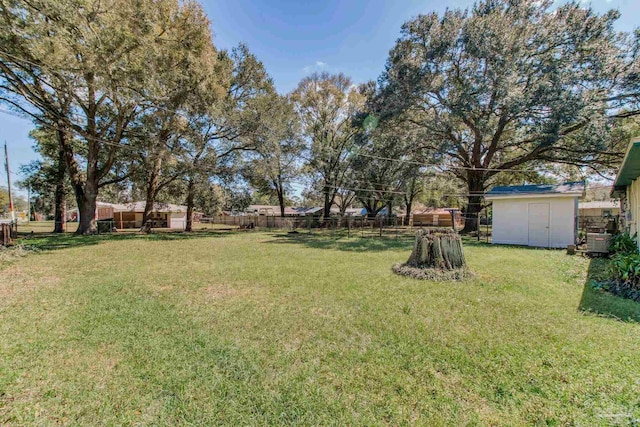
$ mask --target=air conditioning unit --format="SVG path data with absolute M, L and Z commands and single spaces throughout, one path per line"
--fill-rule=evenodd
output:
M 611 234 L 605 233 L 587 233 L 587 253 L 608 254 L 609 252 L 609 246 L 610 242 Z

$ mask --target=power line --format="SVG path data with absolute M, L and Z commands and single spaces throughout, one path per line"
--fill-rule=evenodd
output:
M 387 161 L 391 161 L 434 168 L 475 171 L 502 172 L 514 172 L 521 173 L 540 172 L 533 169 L 488 168 L 447 165 L 439 165 L 420 162 L 412 160 L 387 157 L 363 153 L 362 152 L 350 153 L 346 152 L 348 154 Z M 84 135 L 79 132 L 75 132 L 86 140 L 98 142 L 110 146 L 136 151 L 136 149 L 125 144 L 116 143 L 92 136 Z M 382 193 L 387 193 L 406 194 L 406 192 L 402 192 L 395 190 L 385 190 L 366 188 L 348 188 L 345 186 L 332 186 L 333 188 L 351 191 L 366 191 Z M 52 70 L 52 68 L 42 64 L 39 64 L 28 59 L 18 57 L 8 52 L 0 50 L 0 53 L 17 61 L 21 61 L 39 68 Z M 165 111 L 179 116 L 188 117 L 182 112 L 158 105 L 154 105 L 149 107 Z M 42 126 L 56 130 L 61 130 L 60 128 L 34 116 L 33 118 L 37 120 Z M 374 185 L 389 185 L 386 183 L 377 183 L 365 180 L 351 179 L 347 181 L 364 183 Z M 148 138 L 149 134 L 142 134 L 129 131 L 126 135 Z M 17 114 L 10 111 L 0 109 L 0 112 L 22 118 L 27 118 L 22 115 Z M 485 194 L 485 192 L 469 192 L 466 196 L 480 196 Z M 83 120 L 88 118 L 73 114 Z M 435 170 L 429 172 L 439 174 Z M 336 150 L 329 147 L 329 149 L 335 152 Z
M 391 161 L 435 168 L 475 171 L 496 172 L 504 172 L 523 173 L 540 172 L 533 169 L 494 168 L 472 167 L 467 166 L 443 165 L 438 165 L 410 160 L 393 158 L 357 152 L 351 154 L 353 155 L 372 158 L 380 160 Z M 45 69 L 52 70 L 51 67 L 18 57 L 6 51 L 0 50 L 0 53 L 10 57 L 17 61 L 21 61 L 40 68 Z M 189 118 L 186 114 L 177 110 L 158 105 L 153 105 L 149 107 L 159 109 L 182 117 Z M 82 136 L 84 138 L 98 142 L 102 142 L 109 145 L 109 142 L 94 137 Z M 148 139 L 149 135 L 130 132 L 126 133 L 132 136 L 136 136 Z M 336 150 L 329 147 L 329 149 L 335 152 Z M 78 116 L 82 119 L 86 119 L 86 117 Z M 117 147 L 122 145 L 115 144 Z

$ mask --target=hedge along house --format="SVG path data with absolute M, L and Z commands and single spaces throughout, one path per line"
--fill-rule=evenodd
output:
M 577 233 L 578 199 L 585 196 L 585 182 L 569 182 L 564 184 L 554 185 L 531 185 L 494 187 L 490 192 L 485 195 L 485 199 L 493 203 L 493 221 L 492 244 L 506 244 L 553 248 L 563 248 L 576 243 Z
M 638 222 L 640 219 L 640 183 L 638 179 L 640 175 L 640 137 L 631 139 L 615 180 L 612 196 L 621 200 L 621 207 L 620 224 L 621 228 L 633 235 L 639 232 Z

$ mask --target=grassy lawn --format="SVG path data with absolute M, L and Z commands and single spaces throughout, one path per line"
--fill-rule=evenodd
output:
M 564 252 L 490 246 L 467 241 L 466 256 L 476 278 L 464 283 L 435 284 L 393 275 L 391 265 L 408 259 L 410 242 L 402 239 L 370 239 L 249 232 L 244 233 L 204 232 L 186 234 L 122 235 L 85 237 L 33 235 L 22 242 L 40 250 L 23 257 L 3 257 L 0 264 L 0 425 L 285 425 L 627 425 L 640 417 L 640 323 L 640 305 L 595 292 L 585 287 L 589 268 L 594 275 L 603 265 Z

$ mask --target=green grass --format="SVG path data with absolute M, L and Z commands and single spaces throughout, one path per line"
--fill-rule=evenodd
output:
M 408 259 L 411 242 L 404 239 L 334 238 L 330 235 L 204 232 L 150 235 L 124 234 L 88 237 L 35 235 L 22 243 L 41 250 L 0 264 L 0 425 L 560 425 L 627 425 L 640 417 L 640 323 L 640 307 L 610 296 L 588 292 L 585 286 L 590 260 L 556 251 L 501 247 L 465 242 L 466 255 L 475 279 L 461 283 L 430 283 L 393 275 L 391 265 Z

